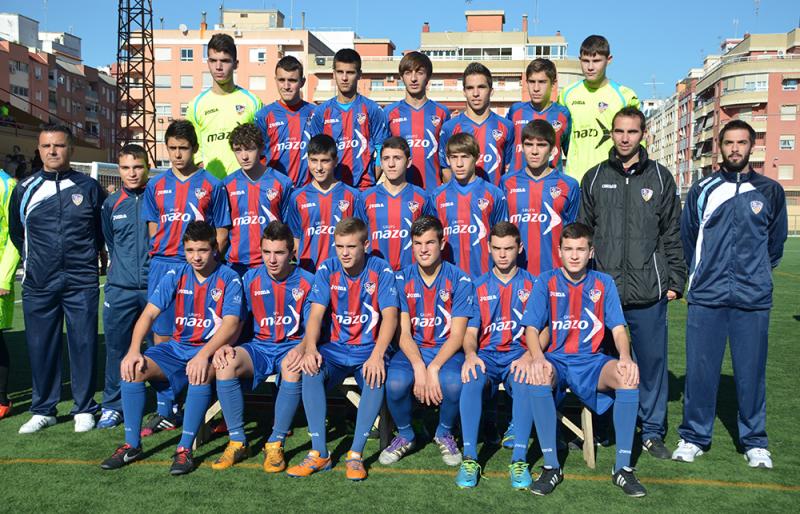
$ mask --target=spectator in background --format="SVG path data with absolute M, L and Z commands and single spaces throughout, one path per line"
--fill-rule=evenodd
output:
M 11 410 L 11 403 L 7 395 L 7 387 L 10 361 L 9 354 L 3 336 L 3 330 L 11 328 L 13 322 L 14 304 L 14 281 L 17 265 L 19 261 L 19 253 L 13 244 L 9 241 L 8 220 L 9 201 L 16 181 L 0 168 L 0 419 L 7 417 Z

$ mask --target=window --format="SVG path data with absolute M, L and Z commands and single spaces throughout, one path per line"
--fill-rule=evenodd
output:
M 156 103 L 155 109 L 156 111 L 156 115 L 163 116 L 172 116 L 172 111 L 171 104 L 165 103 Z
M 29 93 L 29 89 L 24 87 L 13 85 L 12 84 L 11 89 L 12 94 L 18 96 L 27 97 Z
M 212 77 L 210 73 L 205 71 L 202 75 L 202 81 L 201 88 L 203 89 L 207 89 L 211 87 L 212 85 Z
M 42 69 L 40 66 L 36 66 L 34 69 L 34 75 L 37 80 L 40 80 L 42 77 Z
M 203 63 L 207 62 L 208 54 L 208 45 L 206 44 L 205 43 L 202 47 L 203 52 L 202 59 Z
M 374 91 L 384 89 L 384 84 L 383 80 L 371 80 L 371 82 L 370 89 Z
M 266 62 L 266 48 L 254 48 L 249 50 L 249 58 L 250 62 L 255 62 L 262 63 Z
M 181 103 L 180 106 L 180 115 L 181 117 L 185 117 L 187 113 L 188 109 L 188 103 Z
M 171 88 L 171 76 L 167 75 L 156 75 L 154 80 L 154 84 L 155 88 Z
M 35 99 L 37 102 L 41 102 L 43 100 L 43 96 L 41 91 L 36 91 L 35 95 Z
M 778 165 L 778 180 L 793 180 L 794 169 L 794 165 Z
M 266 90 L 266 77 L 262 76 L 258 77 L 256 76 L 251 76 L 249 79 L 249 90 Z
M 781 135 L 779 141 L 779 150 L 795 150 L 795 135 Z
M 795 121 L 797 112 L 797 105 L 782 105 L 780 109 L 780 121 Z
M 165 131 L 161 130 L 157 130 L 155 133 L 155 139 L 157 143 L 160 143 L 164 141 L 165 133 Z
M 154 53 L 154 59 L 157 61 L 168 61 L 172 60 L 171 53 L 172 48 L 155 48 Z
M 180 51 L 180 61 L 185 62 L 189 62 L 193 61 L 193 49 L 191 48 L 181 48 Z
M 182 75 L 180 78 L 180 88 L 190 89 L 193 88 L 193 77 L 190 75 Z
M 330 91 L 332 88 L 332 83 L 331 79 L 319 79 L 317 89 L 324 91 Z
M 785 91 L 795 91 L 798 89 L 798 85 L 799 79 L 784 79 L 782 82 L 782 90 Z

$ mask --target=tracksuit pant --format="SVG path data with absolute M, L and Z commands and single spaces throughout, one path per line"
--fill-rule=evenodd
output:
M 120 385 L 120 364 L 130 346 L 133 328 L 147 303 L 147 289 L 129 289 L 107 284 L 105 290 L 103 317 L 106 353 L 105 372 L 105 382 L 102 405 L 104 409 L 112 409 L 122 413 Z

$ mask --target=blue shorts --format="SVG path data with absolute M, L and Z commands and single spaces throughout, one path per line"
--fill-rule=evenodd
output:
M 153 257 L 150 262 L 148 276 L 148 287 L 147 292 L 148 300 L 150 299 L 160 280 L 170 271 L 181 269 L 186 264 L 186 260 L 178 260 L 160 257 Z M 155 334 L 162 336 L 169 336 L 173 334 L 175 321 L 174 310 L 174 302 L 171 302 L 169 306 L 159 314 L 153 324 L 152 329 Z
M 392 358 L 389 364 L 389 369 L 393 368 L 402 371 L 410 372 L 413 377 L 413 368 L 410 362 L 406 356 L 402 351 L 398 351 Z M 464 352 L 458 351 L 446 361 L 439 371 L 445 371 L 456 372 L 460 375 L 464 360 Z M 419 348 L 423 361 L 427 367 L 436 356 L 440 348 Z
M 567 386 L 577 396 L 586 407 L 598 414 L 603 414 L 614 402 L 613 396 L 597 390 L 598 381 L 603 368 L 608 362 L 616 359 L 602 353 L 584 354 L 544 353 L 545 357 L 553 366 L 556 376 L 556 403 L 560 404 L 566 393 Z
M 252 390 L 255 390 L 259 385 L 263 384 L 268 377 L 274 374 L 279 375 L 276 379 L 276 384 L 280 383 L 281 363 L 286 354 L 292 349 L 295 348 L 300 341 L 281 344 L 266 343 L 254 340 L 243 344 L 238 347 L 246 351 L 250 357 L 252 362 L 254 371 L 253 376 Z
M 363 365 L 370 356 L 375 346 L 374 344 L 362 345 L 351 345 L 333 342 L 329 342 L 320 346 L 318 350 L 322 357 L 323 361 L 320 371 L 325 378 L 326 389 L 330 390 L 343 382 L 346 377 L 353 376 L 362 390 L 365 382 L 361 371 Z M 387 350 L 384 359 L 384 365 L 388 366 L 389 355 Z
M 506 352 L 500 352 L 488 350 L 478 350 L 477 355 L 484 363 L 486 368 L 485 372 L 487 383 L 491 386 L 505 384 L 507 394 L 511 395 L 511 389 L 513 386 L 513 381 L 509 379 L 511 363 L 524 355 L 527 350 L 520 346 Z
M 186 365 L 201 349 L 202 345 L 195 346 L 171 340 L 169 342 L 158 344 L 145 349 L 144 356 L 156 363 L 166 377 L 168 381 L 173 401 L 189 384 L 186 372 Z M 160 392 L 167 392 L 158 382 L 151 383 L 154 388 Z

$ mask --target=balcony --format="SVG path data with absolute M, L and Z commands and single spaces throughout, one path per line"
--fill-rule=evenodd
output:
M 765 162 L 766 154 L 766 146 L 754 146 L 751 153 L 750 158 L 750 162 L 758 162 L 762 163 Z
M 727 92 L 720 96 L 720 107 L 725 107 L 737 105 L 757 104 L 766 103 L 768 99 L 768 90 L 764 89 L 765 90 L 755 91 L 742 90 Z

